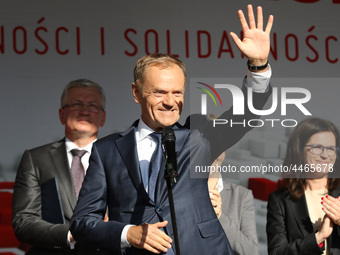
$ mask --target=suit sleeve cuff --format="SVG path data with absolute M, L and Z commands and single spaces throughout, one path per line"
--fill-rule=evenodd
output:
M 126 225 L 123 229 L 122 233 L 121 234 L 121 246 L 122 250 L 124 248 L 130 248 L 131 246 L 127 240 L 127 233 L 130 227 L 135 226 L 133 225 Z
M 269 69 L 265 72 L 257 73 L 252 72 L 248 70 L 246 78 L 243 81 L 243 85 L 246 87 L 252 87 L 254 93 L 255 92 L 260 93 L 264 93 L 268 91 L 269 82 L 271 77 L 272 73 L 270 65 L 268 65 Z

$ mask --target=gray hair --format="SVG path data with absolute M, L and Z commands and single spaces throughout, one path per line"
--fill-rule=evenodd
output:
M 68 84 L 64 89 L 61 98 L 61 107 L 66 104 L 66 99 L 69 92 L 72 88 L 92 88 L 98 91 L 98 92 L 101 96 L 102 100 L 102 108 L 105 110 L 106 99 L 104 91 L 102 87 L 96 83 L 90 80 L 86 79 L 78 79 L 68 83 Z

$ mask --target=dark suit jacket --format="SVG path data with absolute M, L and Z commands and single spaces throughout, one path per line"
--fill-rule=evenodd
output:
M 290 199 L 290 196 L 286 190 L 279 190 L 271 194 L 268 201 L 267 222 L 268 254 L 279 255 L 283 254 L 290 255 L 305 254 L 307 255 L 322 254 L 322 250 L 317 244 L 312 224 L 310 220 L 306 200 L 304 195 L 297 201 L 295 202 Z M 333 232 L 329 238 L 330 255 L 340 255 L 340 227 L 334 224 Z M 331 193 L 331 195 L 336 197 L 340 195 L 340 188 Z
M 70 251 L 67 244 L 67 234 L 69 230 L 69 224 L 76 202 L 76 198 L 72 179 L 67 158 L 65 143 L 64 138 L 63 140 L 25 151 L 22 157 L 18 170 L 15 183 L 13 198 L 13 217 L 12 224 L 17 237 L 20 241 L 33 245 L 33 251 L 29 254 L 46 254 L 46 251 L 62 254 L 68 254 Z M 41 186 L 55 176 L 58 181 L 60 194 L 65 220 L 65 224 L 52 224 L 42 219 L 41 206 Z M 95 249 L 88 253 L 80 252 L 78 254 L 95 254 Z M 78 252 L 83 247 L 77 247 Z M 91 251 L 87 246 L 85 251 Z M 76 254 L 74 250 L 72 254 Z
M 223 228 L 224 229 L 235 255 L 246 255 L 250 254 L 255 255 L 259 255 L 258 246 L 258 241 L 256 229 L 255 213 L 254 198 L 251 190 L 247 189 L 243 186 L 234 184 L 224 180 L 223 183 L 223 189 L 220 193 L 222 202 L 222 213 L 219 219 Z
M 136 147 L 135 130 L 136 123 L 124 132 L 111 135 L 98 141 L 94 144 L 90 160 L 90 165 L 81 190 L 79 199 L 71 221 L 71 231 L 77 241 L 91 243 L 100 248 L 120 255 L 121 249 L 121 233 L 125 225 L 130 224 L 153 223 L 167 219 L 169 223 L 164 230 L 174 241 L 166 183 L 164 179 L 164 165 L 161 169 L 155 193 L 155 201 L 151 201 L 143 186 Z M 208 173 L 203 173 L 202 178 L 191 178 L 191 172 L 195 171 L 195 166 L 210 166 L 214 159 L 224 151 L 238 141 L 249 129 L 240 127 L 234 128 L 224 125 L 214 128 L 205 116 L 195 115 L 188 119 L 184 127 L 176 123 L 173 127 L 176 138 L 176 147 L 178 167 L 178 183 L 173 186 L 173 197 L 174 197 L 181 254 L 205 255 L 209 254 L 220 255 L 232 254 L 229 243 L 212 207 L 209 196 L 207 183 Z M 255 95 L 258 110 L 263 106 L 271 92 Z M 144 250 L 129 248 L 121 251 L 125 254 L 152 254 Z M 227 119 L 234 118 L 238 120 L 256 117 L 252 115 L 233 117 L 230 111 L 224 114 L 222 118 Z M 105 223 L 100 220 L 108 204 L 110 222 Z

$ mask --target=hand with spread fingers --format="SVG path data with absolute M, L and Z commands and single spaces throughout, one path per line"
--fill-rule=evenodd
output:
M 262 7 L 257 7 L 257 25 L 255 19 L 252 5 L 247 5 L 248 12 L 249 26 L 242 10 L 238 10 L 238 14 L 242 29 L 243 33 L 243 37 L 242 41 L 233 31 L 230 34 L 234 42 L 242 53 L 246 56 L 251 64 L 257 66 L 265 65 L 267 63 L 270 50 L 270 33 L 273 23 L 274 18 L 272 14 L 269 16 L 266 28 L 263 31 L 263 18 Z

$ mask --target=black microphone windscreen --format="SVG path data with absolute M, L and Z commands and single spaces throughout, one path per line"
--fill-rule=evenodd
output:
M 165 127 L 162 131 L 162 142 L 163 144 L 168 141 L 172 141 L 175 142 L 176 140 L 176 139 L 173 129 L 169 126 L 170 127 Z

